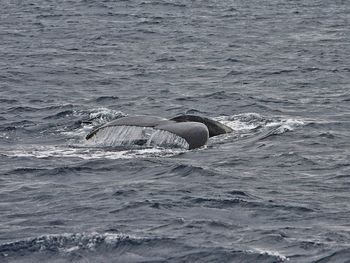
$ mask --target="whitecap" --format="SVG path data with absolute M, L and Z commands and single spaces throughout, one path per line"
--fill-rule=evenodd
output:
M 289 261 L 290 259 L 286 256 L 277 251 L 273 250 L 269 250 L 258 248 L 252 248 L 252 249 L 247 251 L 247 252 L 252 253 L 258 253 L 262 255 L 266 255 L 275 257 L 282 261 Z
M 38 251 L 47 251 L 45 250 L 56 251 L 66 253 L 71 253 L 80 250 L 88 250 L 92 251 L 96 249 L 97 246 L 113 247 L 125 241 L 143 242 L 141 241 L 148 239 L 144 237 L 137 237 L 132 235 L 128 235 L 121 233 L 101 233 L 93 232 L 91 233 L 73 233 L 53 234 L 45 235 L 37 237 L 0 244 L 0 252 L 8 254 L 9 253 L 16 253 L 20 250 L 33 252 Z

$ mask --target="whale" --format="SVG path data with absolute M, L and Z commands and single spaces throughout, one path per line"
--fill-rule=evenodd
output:
M 91 140 L 102 131 L 110 127 L 137 127 L 150 128 L 154 130 L 165 131 L 180 137 L 187 142 L 189 150 L 199 148 L 207 144 L 209 138 L 223 134 L 231 133 L 233 130 L 229 127 L 219 122 L 209 118 L 195 115 L 180 115 L 169 119 L 156 116 L 148 116 L 139 115 L 135 116 L 127 116 L 116 119 L 94 129 L 86 136 L 86 140 Z M 138 140 L 138 145 L 142 145 L 142 141 Z M 108 136 L 115 136 L 112 134 L 108 134 Z

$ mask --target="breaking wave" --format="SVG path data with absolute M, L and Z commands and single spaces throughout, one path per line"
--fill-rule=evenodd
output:
M 101 234 L 97 233 L 92 233 L 88 234 L 82 233 L 67 233 L 65 234 L 49 235 L 45 235 L 38 237 L 7 243 L 0 245 L 0 251 L 4 256 L 8 253 L 14 253 L 26 250 L 33 252 L 43 251 L 60 252 L 70 252 L 78 250 L 93 250 L 102 245 L 112 247 L 124 242 L 137 242 L 143 239 L 132 236 L 122 234 L 108 233 Z
M 211 247 L 188 245 L 175 239 L 163 237 L 141 237 L 117 233 L 70 233 L 46 235 L 0 244 L 0 259 L 4 262 L 39 262 L 43 260 L 51 262 L 111 262 L 111 258 L 118 258 L 118 262 L 204 262 L 224 262 L 242 260 L 253 262 L 259 259 L 263 262 L 282 262 L 290 259 L 276 251 L 271 251 L 253 248 L 241 249 L 230 249 L 222 247 Z

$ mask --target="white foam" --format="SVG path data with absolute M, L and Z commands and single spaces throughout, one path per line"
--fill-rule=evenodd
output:
M 91 109 L 89 113 L 89 118 L 87 119 L 91 120 L 91 123 L 88 123 L 84 124 L 78 129 L 71 131 L 62 131 L 62 134 L 68 137 L 82 137 L 90 132 L 94 127 L 99 126 L 107 122 L 123 116 L 127 116 L 123 112 L 110 109 L 101 107 L 103 108 L 101 108 Z M 74 111 L 74 115 L 78 116 L 82 116 L 86 115 L 86 112 L 78 111 Z
M 41 146 L 29 145 L 25 147 L 21 147 L 21 149 L 12 149 L 0 150 L 0 154 L 10 157 L 32 157 L 40 159 L 45 158 L 53 157 L 58 158 L 77 158 L 89 160 L 90 159 L 126 159 L 137 158 L 160 157 L 167 157 L 177 155 L 185 151 L 182 149 L 166 149 L 158 148 L 140 149 L 128 150 L 116 151 L 104 149 L 92 148 L 83 148 L 64 146 L 51 146 L 53 145 Z
M 219 121 L 222 123 L 233 129 L 235 131 L 253 130 L 254 129 L 258 127 L 258 125 L 257 124 L 253 124 L 245 123 L 239 120 L 230 121 L 226 121 L 222 120 L 224 121 Z
M 269 123 L 266 124 L 266 127 L 276 127 L 275 134 L 281 134 L 289 131 L 293 131 L 296 128 L 305 125 L 305 122 L 301 120 L 293 119 L 284 119 L 286 120 L 282 120 Z
M 9 246 L 16 248 L 16 244 L 20 244 L 22 249 L 29 249 L 31 252 L 35 249 L 39 251 L 44 251 L 48 249 L 56 249 L 61 252 L 68 253 L 74 252 L 81 249 L 95 250 L 96 246 L 103 244 L 108 246 L 112 246 L 117 244 L 126 240 L 144 240 L 145 238 L 122 234 L 123 233 L 101 233 L 93 232 L 91 233 L 71 233 L 55 234 L 45 235 L 33 238 L 2 244 L 0 245 L 4 247 Z
M 6 139 L 6 140 L 10 138 L 10 136 L 6 133 L 0 133 L 0 139 Z
M 103 121 L 114 119 L 118 116 L 125 116 L 125 114 L 123 112 L 110 109 L 101 107 L 102 108 L 92 109 L 89 115 L 90 119 L 97 119 Z
M 265 119 L 263 117 L 256 113 L 243 113 L 245 114 L 240 114 L 229 116 L 222 116 L 214 118 L 215 120 L 220 122 L 226 125 L 231 128 L 235 131 L 247 131 L 255 129 L 265 123 Z
M 286 256 L 282 254 L 277 251 L 272 250 L 268 250 L 259 248 L 252 248 L 254 249 L 248 250 L 248 252 L 253 253 L 258 253 L 262 255 L 267 255 L 276 257 L 282 261 L 289 261 L 290 259 Z
M 281 134 L 287 131 L 292 131 L 296 128 L 305 125 L 305 121 L 299 119 L 279 117 L 274 118 L 270 118 L 264 117 L 256 113 L 246 113 L 242 114 L 239 114 L 231 116 L 221 116 L 214 119 L 232 128 L 234 132 L 248 132 L 255 129 L 260 128 L 262 129 L 267 128 L 276 128 L 275 133 Z

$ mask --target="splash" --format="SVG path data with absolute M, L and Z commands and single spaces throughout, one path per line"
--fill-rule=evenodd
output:
M 243 113 L 245 114 L 240 114 L 229 116 L 222 116 L 214 118 L 216 120 L 228 126 L 233 129 L 234 132 L 245 131 L 253 130 L 262 127 L 266 125 L 267 121 L 267 119 L 256 113 Z
M 229 116 L 222 116 L 214 118 L 216 120 L 232 128 L 235 133 L 253 132 L 258 131 L 265 129 L 274 129 L 276 134 L 281 134 L 288 131 L 292 131 L 296 128 L 305 125 L 305 122 L 302 120 L 292 118 L 278 117 L 274 117 L 270 118 L 262 116 L 257 113 L 243 113 L 245 114 L 240 114 Z
M 94 126 L 98 125 L 102 125 L 101 124 L 112 120 L 118 118 L 125 116 L 127 115 L 122 112 L 106 108 L 96 108 L 98 109 L 94 109 L 89 112 L 89 121 L 92 121 L 92 123 Z
M 73 113 L 75 117 L 81 117 L 81 127 L 73 130 L 67 130 L 67 127 L 63 127 L 57 128 L 59 132 L 64 135 L 71 138 L 81 138 L 89 132 L 96 126 L 100 126 L 110 121 L 126 116 L 123 112 L 110 109 L 106 108 L 96 108 L 88 111 L 82 110 L 74 110 Z
M 266 127 L 271 127 L 276 128 L 275 133 L 276 134 L 281 134 L 289 131 L 293 131 L 296 128 L 305 125 L 304 121 L 295 119 L 285 119 L 287 120 L 283 120 L 272 122 L 267 124 Z
M 112 160 L 121 159 L 146 158 L 169 157 L 183 153 L 186 150 L 180 149 L 148 148 L 137 149 L 127 150 L 116 150 L 110 149 L 89 147 L 67 146 L 64 145 L 60 146 L 51 146 L 53 145 L 42 146 L 28 145 L 27 147 L 23 147 L 20 149 L 12 149 L 0 150 L 0 155 L 11 157 L 16 157 L 21 158 L 32 157 L 42 159 L 53 157 L 58 158 L 77 158 L 86 160 L 99 159 L 108 159 Z
M 281 261 L 288 261 L 290 260 L 287 256 L 283 255 L 277 251 L 268 250 L 259 248 L 253 248 L 253 249 L 246 251 L 249 253 L 258 253 L 262 255 L 266 255 L 270 256 L 275 257 Z

